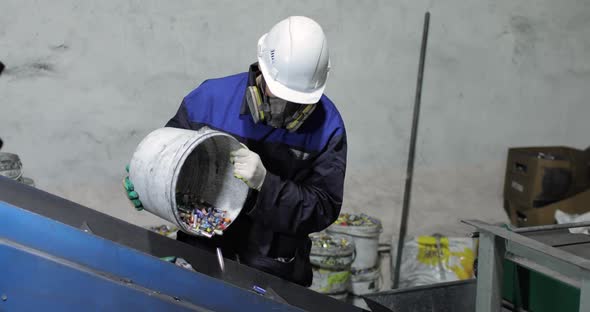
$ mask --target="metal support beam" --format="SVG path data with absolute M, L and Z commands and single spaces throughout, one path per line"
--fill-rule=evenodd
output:
M 579 289 L 581 278 L 588 275 L 588 272 L 572 264 L 570 261 L 555 257 L 554 255 L 548 257 L 546 252 L 536 250 L 525 245 L 519 244 L 512 241 L 506 241 L 506 249 L 509 254 L 508 254 L 507 258 L 523 266 L 575 287 Z M 567 257 L 571 256 L 567 253 L 555 248 L 555 252 L 563 253 Z M 545 247 L 553 249 L 550 245 Z M 577 256 L 571 255 L 572 259 L 574 257 L 578 258 Z
M 565 229 L 570 229 L 575 228 L 586 227 L 590 226 L 590 221 L 580 222 L 571 223 L 557 224 L 545 225 L 525 227 L 517 228 L 519 227 L 509 226 L 510 230 L 517 233 L 527 233 L 545 231 L 551 231 Z
M 501 311 L 502 294 L 501 290 L 503 273 L 503 259 L 505 251 L 503 240 L 498 238 L 492 233 L 483 232 L 480 236 L 479 246 L 478 265 L 477 291 L 476 296 L 476 310 L 479 312 L 496 312 Z
M 569 276 L 553 270 L 541 265 L 536 262 L 529 259 L 525 257 L 517 256 L 507 252 L 505 258 L 517 264 L 522 267 L 535 271 L 547 276 L 576 288 L 580 288 L 581 284 L 578 280 L 570 278 Z
M 506 259 L 518 265 L 537 272 L 580 289 L 580 302 L 579 311 L 590 312 L 590 260 L 551 246 L 501 227 L 474 220 L 462 221 L 477 228 L 479 233 L 480 241 L 478 261 L 478 271 L 476 305 L 478 312 L 500 311 L 503 261 Z
M 462 222 L 478 228 L 481 237 L 484 233 L 488 234 L 492 234 L 506 241 L 505 248 L 511 255 L 527 258 L 530 261 L 534 262 L 537 266 L 541 266 L 550 271 L 558 272 L 563 276 L 569 279 L 561 279 L 560 276 L 551 276 L 570 284 L 572 280 L 578 281 L 578 285 L 583 278 L 590 278 L 590 260 L 583 258 L 562 250 L 552 247 L 530 238 L 497 226 L 490 225 L 480 221 L 472 220 Z M 535 268 L 529 267 L 531 269 L 535 270 Z
M 582 283 L 582 287 L 580 289 L 580 301 L 579 312 L 586 312 L 590 311 L 590 279 L 584 279 Z

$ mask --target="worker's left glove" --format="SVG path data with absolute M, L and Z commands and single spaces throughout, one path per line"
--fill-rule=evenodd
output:
M 263 165 L 259 155 L 251 151 L 244 146 L 238 150 L 231 152 L 231 156 L 230 160 L 234 166 L 234 176 L 243 181 L 251 188 L 256 190 L 260 190 L 265 179 L 267 171 Z
M 128 175 L 123 181 L 123 185 L 128 198 L 136 210 L 140 211 L 143 210 L 143 206 L 136 191 L 134 190 L 134 186 L 129 177 Z M 127 165 L 126 168 L 127 173 L 129 174 L 129 165 Z

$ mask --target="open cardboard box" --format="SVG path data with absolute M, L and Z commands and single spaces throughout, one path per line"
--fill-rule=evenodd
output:
M 589 168 L 588 164 L 590 159 L 588 151 L 584 151 L 572 148 L 560 146 L 552 146 L 548 147 L 526 147 L 509 149 L 505 178 L 504 195 L 505 200 L 520 206 L 519 210 L 524 210 L 535 207 L 540 207 L 567 198 L 584 190 L 588 187 L 590 178 Z
M 556 223 L 554 215 L 556 210 L 560 210 L 567 213 L 574 214 L 581 214 L 590 211 L 590 189 L 587 190 L 561 201 L 539 208 L 526 208 L 512 202 L 507 202 L 511 223 L 520 227 L 552 224 Z

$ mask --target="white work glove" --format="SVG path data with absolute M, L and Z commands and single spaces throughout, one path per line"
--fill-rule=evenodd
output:
M 263 165 L 259 155 L 251 151 L 244 146 L 238 150 L 231 152 L 230 156 L 230 160 L 234 166 L 234 176 L 243 181 L 251 188 L 256 190 L 260 190 L 264 182 L 267 171 Z

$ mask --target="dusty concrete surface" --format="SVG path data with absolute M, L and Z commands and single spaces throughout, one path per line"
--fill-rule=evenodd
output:
M 256 41 L 272 24 L 289 15 L 308 15 L 322 24 L 328 37 L 333 68 L 326 92 L 340 108 L 348 129 L 349 161 L 344 209 L 368 212 L 382 219 L 386 227 L 382 240 L 388 240 L 396 230 L 400 213 L 423 13 L 428 9 L 432 12 L 431 35 L 426 65 L 422 116 L 418 139 L 415 183 L 410 218 L 410 234 L 455 234 L 467 231 L 456 221 L 461 218 L 478 218 L 491 221 L 505 221 L 501 206 L 501 191 L 506 149 L 510 146 L 546 144 L 588 145 L 590 106 L 590 10 L 588 0 L 556 1 L 545 0 L 425 1 L 255 1 L 89 1 L 58 0 L 45 3 L 29 0 L 3 0 L 0 5 L 0 60 L 7 66 L 0 79 L 0 136 L 5 140 L 5 150 L 20 154 L 28 177 L 33 177 L 40 188 L 140 225 L 160 222 L 146 213 L 138 213 L 128 206 L 121 188 L 124 168 L 137 144 L 150 130 L 162 126 L 175 112 L 183 96 L 207 78 L 224 76 L 245 70 L 255 59 Z

